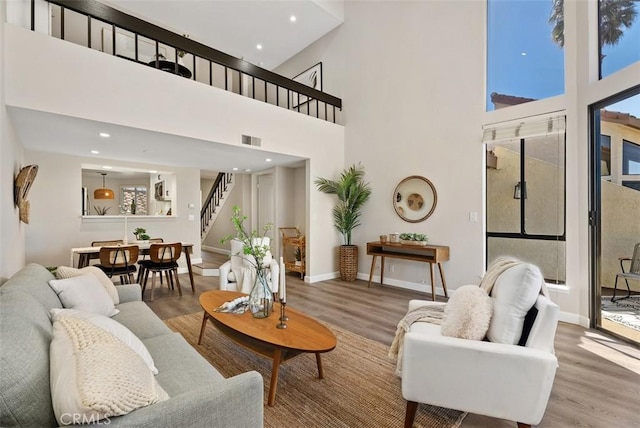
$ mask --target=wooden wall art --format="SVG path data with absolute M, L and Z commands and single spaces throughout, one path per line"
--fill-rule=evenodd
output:
M 38 165 L 30 165 L 21 169 L 14 181 L 14 202 L 19 210 L 19 217 L 21 221 L 27 224 L 29 223 L 29 209 L 30 205 L 27 199 L 27 195 L 34 180 L 37 174 L 38 169 Z

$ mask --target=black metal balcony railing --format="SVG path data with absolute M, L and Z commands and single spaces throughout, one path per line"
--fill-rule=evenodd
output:
M 261 101 L 331 122 L 337 123 L 337 112 L 341 111 L 342 99 L 317 90 L 185 37 L 117 10 L 94 0 L 31 0 L 31 31 L 36 29 L 36 1 L 51 4 L 51 13 L 57 18 L 50 21 L 60 24 L 50 30 L 52 36 L 84 45 L 146 66 L 150 66 Z M 96 28 L 102 29 L 101 40 L 96 42 Z M 118 43 L 118 37 L 124 38 L 125 43 Z

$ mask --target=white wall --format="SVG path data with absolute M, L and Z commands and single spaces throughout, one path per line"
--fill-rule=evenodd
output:
M 241 146 L 241 134 L 258 135 L 262 138 L 261 149 L 311 159 L 308 170 L 311 175 L 337 175 L 344 163 L 344 129 L 340 126 L 303 115 L 185 79 L 177 79 L 169 73 L 163 73 L 89 49 L 6 24 L 5 34 L 9 41 L 5 58 L 7 105 L 127 126 L 237 146 Z M 332 227 L 330 221 L 308 221 L 310 270 L 311 275 L 321 275 L 334 270 L 335 256 L 332 249 L 338 244 L 337 237 L 326 232 Z M 311 193 L 307 202 L 308 214 L 329 210 L 332 202 L 316 192 Z M 199 180 L 194 187 L 199 192 Z
M 96 240 L 125 239 L 124 217 L 118 216 L 114 218 L 108 217 L 82 218 L 80 214 L 80 189 L 82 185 L 81 165 L 96 160 L 94 159 L 30 151 L 25 151 L 25 161 L 39 166 L 38 176 L 30 194 L 31 206 L 31 221 L 26 233 L 26 261 L 49 266 L 70 265 L 70 248 L 90 246 L 91 242 Z M 199 170 L 187 168 L 174 168 L 177 190 L 175 205 L 179 208 L 177 217 L 157 216 L 129 216 L 127 220 L 127 230 L 126 235 L 129 240 L 133 239 L 133 230 L 137 227 L 144 227 L 151 237 L 161 237 L 167 242 L 177 241 L 194 243 L 192 261 L 200 259 L 199 213 L 197 208 L 191 209 L 187 206 L 192 203 L 199 208 L 199 186 L 200 174 Z M 162 166 L 113 162 L 114 166 L 150 169 L 163 169 Z M 193 215 L 194 219 L 190 221 L 188 215 Z
M 343 99 L 346 149 L 345 166 L 362 161 L 373 191 L 372 197 L 364 209 L 361 227 L 355 230 L 353 240 L 360 247 L 359 278 L 367 278 L 372 257 L 366 256 L 366 242 L 377 240 L 379 235 L 394 232 L 425 232 L 432 243 L 451 246 L 451 258 L 444 266 L 449 289 L 475 282 L 484 270 L 483 261 L 484 244 L 482 215 L 483 187 L 481 121 L 484 109 L 483 98 L 484 40 L 483 2 L 473 1 L 439 2 L 364 2 L 346 1 L 344 24 L 318 41 L 275 71 L 290 77 L 319 61 L 323 61 L 323 89 Z M 425 222 L 414 224 L 404 222 L 395 213 L 392 202 L 393 189 L 402 179 L 410 175 L 423 175 L 433 182 L 438 192 L 438 205 L 433 215 Z M 428 278 L 427 264 L 388 259 L 387 263 L 394 263 L 395 271 L 385 270 L 385 283 L 423 290 L 431 288 L 419 282 Z M 327 209 L 312 213 L 311 223 L 321 222 L 332 235 L 338 236 L 332 224 L 331 208 L 335 198 L 319 193 L 313 185 L 311 195 L 329 201 Z M 339 174 L 318 174 L 311 171 L 310 182 L 320 176 L 335 179 Z M 472 211 L 480 213 L 480 222 L 470 223 L 468 214 Z M 464 31 L 450 22 L 464 23 Z
M 5 86 L 0 84 L 0 255 L 0 283 L 9 277 L 24 265 L 25 257 L 25 229 L 29 226 L 19 221 L 17 209 L 14 204 L 14 177 L 25 165 L 23 161 L 23 148 L 17 136 L 9 119 L 5 105 Z M 0 5 L 0 29 L 4 29 L 7 9 L 7 3 L 3 1 Z M 4 57 L 6 41 L 3 30 L 0 36 L 0 58 Z M 5 81 L 5 69 L 0 67 L 0 83 Z M 40 184 L 37 176 L 33 186 Z

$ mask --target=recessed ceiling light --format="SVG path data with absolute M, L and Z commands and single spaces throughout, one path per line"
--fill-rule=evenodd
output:
M 243 171 L 247 172 L 250 172 L 252 170 L 248 168 Z
M 157 170 L 149 170 L 149 174 L 150 173 L 154 174 L 157 173 Z
M 99 151 L 97 150 L 91 150 L 91 153 L 94 154 L 99 154 Z
M 292 15 L 290 17 L 290 21 L 293 22 L 295 22 L 297 20 L 296 16 Z
M 108 170 L 112 169 L 112 166 L 103 166 L 103 169 L 107 169 Z
M 236 171 L 239 169 L 236 167 L 235 167 L 231 170 Z
M 100 131 L 99 136 L 105 138 L 109 138 L 110 136 L 110 134 L 105 132 L 101 132 Z
M 261 44 L 257 44 L 256 47 L 258 50 L 262 50 L 263 46 Z
M 265 160 L 266 162 L 270 162 L 273 160 L 270 158 L 266 158 Z

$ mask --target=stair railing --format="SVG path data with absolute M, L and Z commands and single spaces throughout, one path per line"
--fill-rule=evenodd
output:
M 215 181 L 207 197 L 203 203 L 201 210 L 200 220 L 201 222 L 201 236 L 205 233 L 213 215 L 216 211 L 224 192 L 227 191 L 228 186 L 231 182 L 233 174 L 220 172 L 217 176 Z

